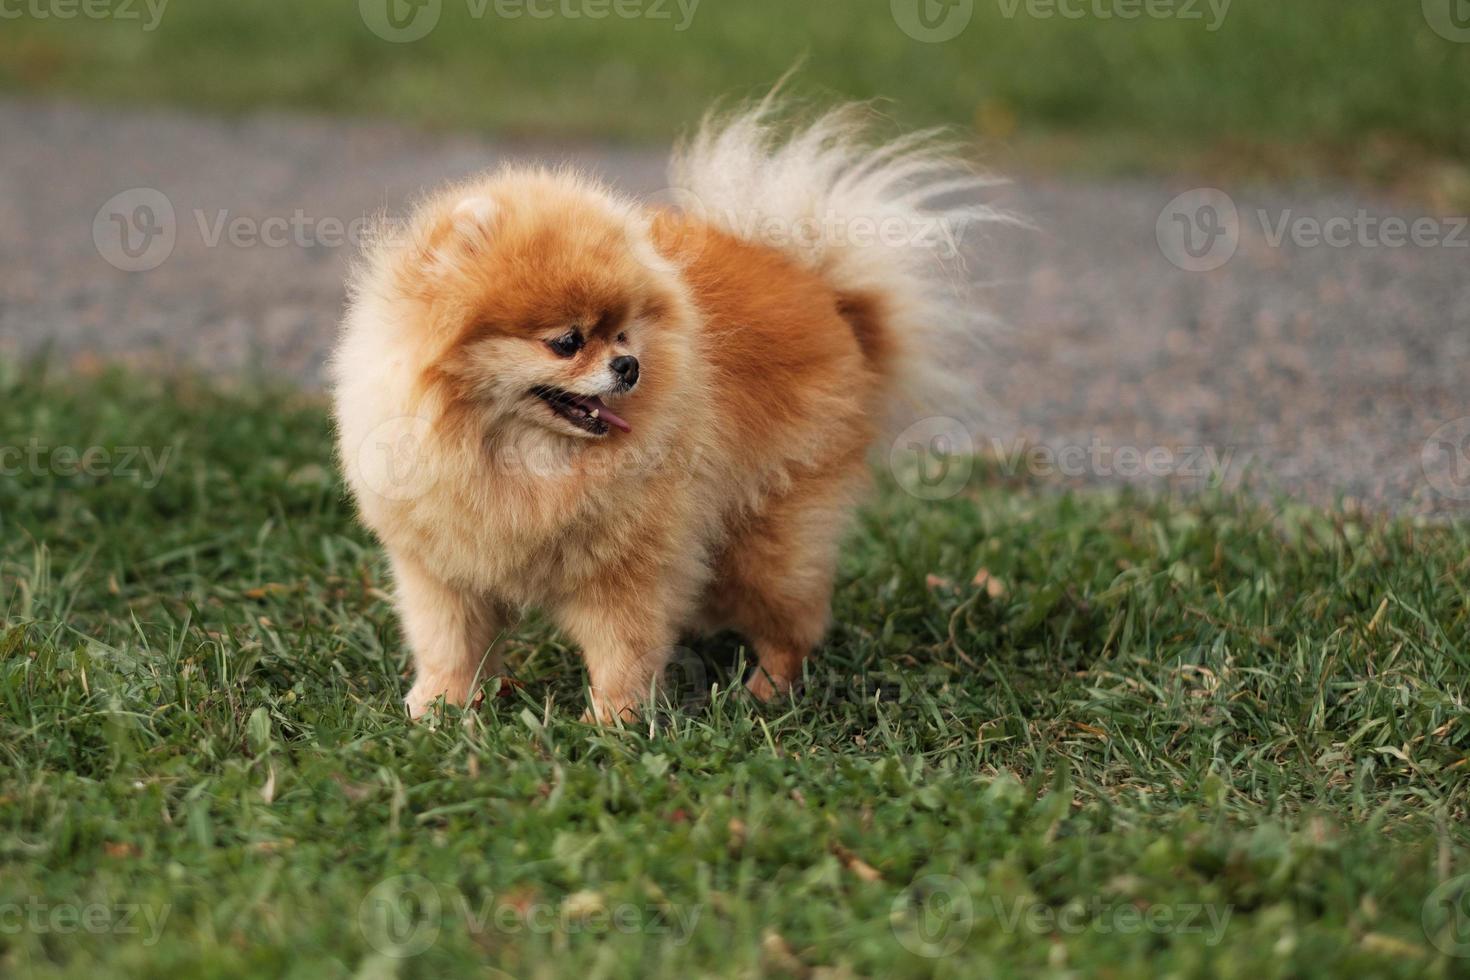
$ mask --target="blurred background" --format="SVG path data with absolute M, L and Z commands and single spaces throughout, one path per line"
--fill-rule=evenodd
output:
M 1312 498 L 1368 500 L 1435 511 L 1470 500 L 1470 472 L 1458 457 L 1425 462 L 1448 424 L 1470 429 L 1461 381 L 1470 353 L 1470 238 L 1462 219 L 1470 204 L 1470 0 L 813 0 L 251 0 L 189 4 L 164 0 L 0 0 L 0 261 L 0 338 L 6 348 L 54 350 L 78 363 L 168 357 L 234 372 L 262 367 L 315 386 L 338 312 L 354 227 L 372 211 L 400 208 L 423 187 L 515 157 L 576 161 L 636 193 L 658 195 L 667 145 L 715 102 L 757 96 L 797 64 L 790 90 L 814 103 L 873 99 L 894 129 L 945 125 L 972 145 L 977 162 L 1010 178 L 993 203 L 1028 216 L 1035 228 L 970 242 L 984 299 L 1012 329 L 993 361 L 974 370 L 998 408 L 992 437 L 1012 445 L 1208 448 L 1233 460 L 1229 476 Z M 1425 478 L 1440 463 L 1451 478 Z M 1425 236 L 1393 235 L 1398 223 Z
M 953 125 L 984 139 L 986 155 L 1027 167 L 1086 175 L 1196 172 L 1269 178 L 1346 177 L 1415 193 L 1442 207 L 1464 206 L 1470 191 L 1470 44 L 1470 16 L 1461 0 L 1336 0 L 810 0 L 345 0 L 235 0 L 229 4 L 125 0 L 84 0 L 8 0 L 0 41 L 0 83 L 13 94 L 71 96 L 113 106 L 172 105 L 235 116 L 271 109 L 402 120 L 415 125 L 496 135 L 659 144 L 688 126 L 716 99 L 759 93 L 791 66 L 802 64 L 796 89 L 827 98 L 882 99 L 903 125 Z

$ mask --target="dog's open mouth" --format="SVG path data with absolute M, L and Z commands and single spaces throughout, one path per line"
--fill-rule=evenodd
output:
M 607 435 L 610 426 L 629 433 L 632 427 L 623 419 L 609 409 L 599 397 L 579 395 L 560 389 L 548 386 L 538 386 L 529 392 L 547 404 L 551 411 L 575 426 L 595 435 Z

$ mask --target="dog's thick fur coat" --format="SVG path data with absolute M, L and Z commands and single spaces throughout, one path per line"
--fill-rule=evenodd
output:
M 791 689 L 827 627 L 838 545 L 868 474 L 864 455 L 902 407 L 936 399 L 957 415 L 968 394 L 950 383 L 980 319 L 966 307 L 954 273 L 957 239 L 968 222 L 990 216 L 983 207 L 936 207 L 982 183 L 923 136 L 878 146 L 866 141 L 863 109 L 841 109 L 785 134 L 773 122 L 770 101 L 704 128 L 673 162 L 677 210 L 642 207 L 571 171 L 506 170 L 438 192 L 368 249 L 353 276 L 351 304 L 331 367 L 341 462 L 363 518 L 390 553 L 402 626 L 417 672 L 406 706 L 417 717 L 439 697 L 462 703 L 499 665 L 495 643 L 520 608 L 544 608 L 584 652 L 595 717 L 606 720 L 634 713 L 651 694 L 681 631 L 733 626 L 751 641 L 759 663 L 747 686 L 762 699 Z

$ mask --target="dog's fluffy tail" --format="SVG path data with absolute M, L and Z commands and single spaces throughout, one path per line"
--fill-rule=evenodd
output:
M 875 115 L 864 105 L 845 105 L 799 125 L 782 125 L 785 109 L 773 95 L 729 115 L 708 117 L 697 133 L 674 152 L 670 181 L 681 206 L 731 234 L 784 251 L 828 281 L 838 295 L 838 306 L 886 388 L 880 395 L 885 424 L 899 426 L 926 415 L 946 415 L 970 426 L 980 414 L 979 373 L 983 344 L 993 322 L 974 301 L 961 247 L 967 231 L 978 222 L 1012 219 L 975 201 L 977 192 L 993 183 L 962 160 L 955 146 L 939 140 L 935 131 L 920 132 L 884 143 L 874 139 Z

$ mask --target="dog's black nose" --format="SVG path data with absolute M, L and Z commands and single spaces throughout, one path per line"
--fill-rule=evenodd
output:
M 610 367 L 626 386 L 630 387 L 637 383 L 639 375 L 639 363 L 636 357 L 626 355 L 622 355 L 611 360 Z

